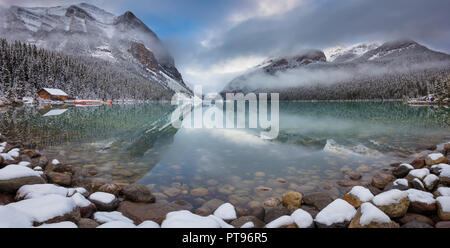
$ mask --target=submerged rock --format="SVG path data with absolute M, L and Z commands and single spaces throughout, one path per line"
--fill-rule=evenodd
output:
M 326 207 L 329 204 L 334 200 L 327 194 L 322 192 L 315 192 L 317 193 L 306 194 L 303 198 L 304 203 L 308 205 L 316 207 L 319 211 Z
M 285 207 L 295 207 L 297 208 L 301 206 L 302 198 L 302 194 L 298 192 L 290 191 L 283 194 L 282 198 L 282 202 Z
M 127 201 L 128 200 L 135 202 L 142 202 L 151 203 L 155 202 L 155 198 L 150 191 L 143 185 L 135 184 L 131 184 L 126 186 L 122 189 L 122 193 Z

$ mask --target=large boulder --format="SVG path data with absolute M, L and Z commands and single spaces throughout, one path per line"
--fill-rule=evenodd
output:
M 336 199 L 318 213 L 314 221 L 319 228 L 344 228 L 348 226 L 355 215 L 356 211 L 354 207 L 347 202 L 341 199 Z
M 375 196 L 372 200 L 373 204 L 387 214 L 389 217 L 394 218 L 401 217 L 405 215 L 408 209 L 410 202 L 408 197 L 408 193 L 406 191 L 402 191 L 395 189 L 393 189 L 388 191 L 381 193 Z
M 95 228 L 99 226 L 99 225 L 100 224 L 95 221 L 91 219 L 87 218 L 81 218 L 78 222 L 77 224 L 78 228 Z
M 367 202 L 362 204 L 360 208 L 357 211 L 354 217 L 349 226 L 349 228 L 398 228 L 399 226 L 398 224 L 390 219 L 389 216 L 369 202 Z
M 428 192 L 415 189 L 409 189 L 408 191 L 407 189 L 408 197 L 410 202 L 409 209 L 410 212 L 419 213 L 432 213 L 436 211 L 436 201 L 434 198 L 433 194 L 432 194 Z
M 16 165 L 9 165 L 0 170 L 0 192 L 4 192 L 15 193 L 18 189 L 24 185 L 37 184 L 41 184 L 45 183 L 45 181 L 38 172 L 31 169 L 27 167 Z
M 122 190 L 122 194 L 124 195 L 125 199 L 130 201 L 137 202 L 153 203 L 155 202 L 155 198 L 152 194 L 148 188 L 143 185 L 137 184 L 132 184 L 125 186 Z
M 186 207 L 175 203 L 164 203 L 160 202 L 152 203 L 137 203 L 129 201 L 124 201 L 119 204 L 117 211 L 121 212 L 125 216 L 133 220 L 137 224 L 144 222 L 142 221 L 150 220 L 155 222 L 161 224 L 167 213 L 180 210 L 185 210 Z

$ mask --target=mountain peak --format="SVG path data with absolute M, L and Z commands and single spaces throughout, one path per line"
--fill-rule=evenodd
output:
M 83 9 L 79 7 L 76 5 L 71 5 L 69 8 L 68 6 L 65 16 L 70 17 L 74 16 L 79 18 L 84 19 L 94 20 L 94 18 L 88 13 Z

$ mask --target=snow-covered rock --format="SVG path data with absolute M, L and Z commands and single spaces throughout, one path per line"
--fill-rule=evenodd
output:
M 356 213 L 355 208 L 347 202 L 341 199 L 336 199 L 318 213 L 315 219 L 315 223 L 320 227 L 347 227 L 350 222 L 353 218 Z
M 67 215 L 69 221 L 71 217 L 70 214 L 75 211 L 77 206 L 74 200 L 70 198 L 59 195 L 51 194 L 52 195 L 47 195 L 37 198 L 28 199 L 8 204 L 7 206 L 23 213 L 26 215 L 31 217 L 34 222 L 42 223 L 48 221 L 57 217 L 61 217 Z M 76 214 L 74 214 L 74 218 L 76 218 Z
M 109 193 L 101 192 L 95 192 L 89 196 L 89 200 L 94 203 L 99 210 L 104 211 L 111 211 L 118 207 L 118 201 L 115 195 Z
M 78 228 L 76 224 L 72 222 L 68 221 L 63 222 L 48 224 L 44 224 L 37 227 L 38 228 Z
M 313 227 L 313 220 L 312 215 L 302 209 L 298 209 L 292 213 L 291 216 L 298 228 L 308 228 Z
M 349 203 L 356 208 L 358 208 L 362 203 L 366 202 L 371 201 L 374 196 L 370 191 L 370 190 L 364 187 L 360 186 L 354 186 L 348 193 L 344 195 L 343 199 Z
M 414 189 L 409 189 L 407 191 L 410 202 L 409 210 L 413 212 L 421 213 L 428 212 L 434 212 L 436 209 L 436 201 L 434 198 L 433 194 L 430 193 L 425 191 Z
M 446 221 L 450 220 L 450 196 L 441 196 L 436 199 L 437 200 L 438 212 L 438 216 L 439 216 L 441 220 L 445 220 Z
M 0 191 L 9 192 L 15 192 L 24 185 L 33 184 L 40 184 L 45 183 L 44 179 L 40 175 L 39 173 L 27 167 L 16 165 L 9 165 L 0 170 Z
M 425 163 L 428 165 L 433 165 L 442 163 L 446 163 L 448 162 L 446 157 L 441 153 L 431 153 L 425 157 Z
M 449 164 L 441 163 L 439 164 L 438 164 L 431 166 L 431 171 L 435 174 L 439 175 L 442 170 L 447 168 L 450 169 L 450 165 Z
M 372 203 L 379 208 L 389 216 L 392 218 L 399 217 L 403 216 L 407 211 L 409 206 L 409 202 L 408 193 L 405 191 L 401 191 L 397 189 L 393 189 L 388 191 L 381 193 L 377 195 L 372 199 Z
M 117 211 L 109 212 L 103 212 L 99 211 L 94 213 L 94 220 L 99 223 L 102 224 L 115 221 L 118 221 L 130 223 L 135 223 L 130 219 L 126 217 L 121 213 Z
M 227 221 L 236 219 L 237 217 L 236 211 L 233 205 L 229 203 L 224 203 L 215 210 L 213 214 L 218 217 L 222 219 Z
M 436 186 L 439 181 L 439 177 L 433 174 L 430 174 L 423 179 L 423 183 L 424 183 L 426 189 L 430 191 Z
M 415 178 L 422 180 L 431 173 L 430 172 L 427 168 L 422 168 L 420 169 L 416 169 L 412 170 L 408 173 L 407 178 L 410 182 L 411 181 Z
M 388 215 L 387 215 L 382 211 L 371 203 L 367 202 L 361 205 L 352 221 L 349 226 L 351 228 L 390 228 L 399 227 L 399 225 L 391 220 Z
M 242 225 L 240 228 L 254 228 L 254 226 L 255 226 L 253 222 L 249 221 L 251 222 L 248 222 Z

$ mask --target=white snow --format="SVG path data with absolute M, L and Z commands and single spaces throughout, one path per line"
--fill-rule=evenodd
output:
M 29 177 L 35 176 L 36 177 L 40 177 L 39 173 L 27 167 L 20 166 L 16 165 L 9 165 L 0 170 L 0 180 L 8 180 L 16 178 Z
M 32 218 L 16 209 L 8 206 L 0 206 L 0 228 L 25 228 L 32 227 L 33 223 L 33 222 Z
M 393 183 L 394 186 L 402 185 L 403 186 L 408 186 L 408 180 L 403 178 L 399 179 L 396 179 Z
M 101 202 L 107 204 L 108 204 L 114 201 L 116 198 L 113 194 L 102 192 L 96 192 L 92 194 L 89 197 L 90 200 Z
M 450 196 L 440 196 L 436 199 L 437 201 L 440 205 L 443 211 L 446 212 L 450 212 Z
M 60 161 L 56 159 L 53 159 L 51 163 L 51 164 L 55 165 L 59 165 L 60 163 Z
M 76 208 L 76 204 L 73 199 L 58 195 L 53 194 L 49 195 L 46 195 L 38 198 L 28 199 L 8 204 L 7 206 L 15 209 L 22 212 L 27 215 L 31 217 L 33 221 L 40 222 L 44 222 L 53 218 L 64 215 L 71 212 Z
M 431 153 L 433 154 L 429 154 L 427 157 L 434 161 L 443 157 L 444 157 L 444 155 L 440 153 Z
M 22 161 L 17 164 L 21 166 L 28 167 L 30 164 L 31 166 L 31 163 L 27 161 Z M 35 171 L 37 167 L 35 167 L 34 169 Z M 40 167 L 38 167 L 42 169 L 41 170 L 43 169 Z
M 411 165 L 406 163 L 405 163 L 401 164 L 400 163 L 400 167 L 405 167 L 412 170 L 415 168 Z
M 231 225 L 226 222 L 222 219 L 214 215 L 209 215 L 208 217 L 213 219 L 217 222 L 218 222 L 221 228 L 233 228 L 235 227 Z
M 38 228 L 78 228 L 76 224 L 72 222 L 68 221 L 66 221 L 62 222 L 49 224 L 44 224 L 37 227 Z
M 307 212 L 302 209 L 298 209 L 292 213 L 291 216 L 291 217 L 299 228 L 306 228 L 310 227 L 313 223 L 313 219 L 311 215 Z
M 428 188 L 432 186 L 435 182 L 439 180 L 439 177 L 433 174 L 431 174 L 427 176 L 423 179 L 423 181 L 427 187 Z
M 33 168 L 33 170 L 38 171 L 42 171 L 43 170 L 42 167 L 38 166 L 37 166 Z
M 68 94 L 63 91 L 59 89 L 49 88 L 42 88 L 50 94 L 56 96 L 68 96 Z
M 408 175 L 410 175 L 414 177 L 422 179 L 431 173 L 429 171 L 427 168 L 423 168 L 421 169 L 415 169 L 410 171 Z
M 19 157 L 20 153 L 20 149 L 18 148 L 14 148 L 10 150 L 7 154 L 8 154 L 12 157 L 15 158 Z
M 441 196 L 450 196 L 450 188 L 448 187 L 439 187 L 437 190 Z
M 98 228 L 135 228 L 137 227 L 133 224 L 128 222 L 116 221 L 110 221 L 112 222 L 108 222 L 97 227 Z
M 129 223 L 134 223 L 132 220 L 126 217 L 120 212 L 116 211 L 110 212 L 103 212 L 99 211 L 94 213 L 94 220 L 101 224 L 115 221 L 119 221 Z
M 450 177 L 450 168 L 445 168 L 441 170 L 440 175 L 442 177 Z
M 28 199 L 41 197 L 45 195 L 56 194 L 56 195 L 67 196 L 71 196 L 75 193 L 79 193 L 83 194 L 87 191 L 83 188 L 66 188 L 52 184 L 36 184 L 32 185 L 25 185 L 20 188 L 19 189 L 16 194 L 19 199 Z
M 217 208 L 213 214 L 218 217 L 224 220 L 233 220 L 237 218 L 237 215 L 235 209 L 233 205 L 229 203 L 225 203 L 223 204 Z
M 220 228 L 221 224 L 216 220 L 220 218 L 211 218 L 212 215 L 205 217 L 194 214 L 186 210 L 171 212 L 166 215 L 166 219 L 162 222 L 161 227 L 164 228 Z
M 83 195 L 79 193 L 75 193 L 71 198 L 73 199 L 78 207 L 86 207 L 90 205 L 91 204 L 93 204 L 88 200 L 83 196 Z
M 433 194 L 432 194 L 428 192 L 415 189 L 408 189 L 407 191 L 409 200 L 412 202 L 419 202 L 427 204 L 433 204 L 437 201 L 434 198 Z
M 397 189 L 393 189 L 388 191 L 380 193 L 373 198 L 372 201 L 376 206 L 384 206 L 397 203 L 399 202 L 406 197 L 408 197 L 408 193 L 405 191 L 401 191 Z
M 372 200 L 372 199 L 374 196 L 370 191 L 370 190 L 364 187 L 360 186 L 354 186 L 349 193 L 350 194 L 355 196 L 362 202 L 366 202 Z
M 354 216 L 356 212 L 355 208 L 346 201 L 341 199 L 336 199 L 318 213 L 315 219 L 316 222 L 327 225 L 331 225 L 335 223 L 338 223 L 346 221 L 351 221 Z
M 360 224 L 364 226 L 369 224 L 372 223 L 388 223 L 392 220 L 385 213 L 372 204 L 368 202 L 361 204 L 361 211 Z
M 290 216 L 286 215 L 284 215 L 272 221 L 266 225 L 266 228 L 279 228 L 283 226 L 292 224 L 294 223 L 294 219 Z
M 148 220 L 143 222 L 136 227 L 140 228 L 160 228 L 160 225 L 157 223 L 153 221 L 148 221 Z

